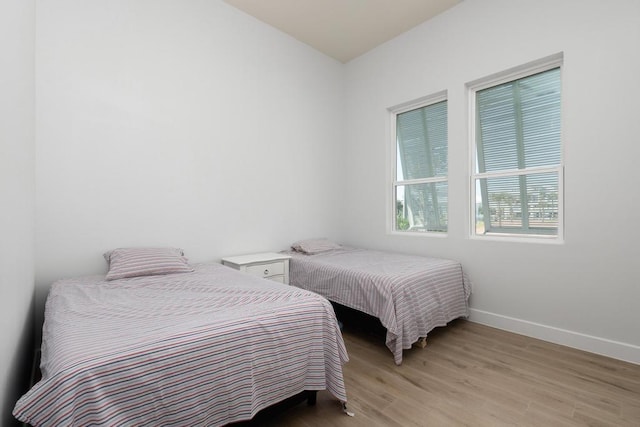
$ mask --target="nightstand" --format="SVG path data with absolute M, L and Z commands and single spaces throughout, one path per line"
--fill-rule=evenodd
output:
M 221 258 L 223 265 L 257 276 L 285 284 L 289 284 L 289 262 L 290 256 L 278 253 L 259 253 L 257 254 L 252 254 L 228 257 Z

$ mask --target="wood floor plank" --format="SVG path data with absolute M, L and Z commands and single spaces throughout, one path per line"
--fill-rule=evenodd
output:
M 324 426 L 351 427 L 400 426 L 460 426 L 487 427 L 512 425 L 521 426 L 640 426 L 640 366 L 503 331 L 463 320 L 457 320 L 442 328 L 437 328 L 429 335 L 426 348 L 413 348 L 405 351 L 402 366 L 395 365 L 392 355 L 384 343 L 384 336 L 376 325 L 346 325 L 343 334 L 350 358 L 343 371 L 349 399 L 348 406 L 356 415 L 350 418 L 342 412 L 340 404 L 327 391 L 319 392 L 317 403 L 313 408 L 301 403 L 277 409 L 240 425 L 253 426 L 292 426 L 309 427 Z
M 474 356 L 490 363 L 487 369 L 491 372 L 490 377 L 484 377 L 488 383 L 501 383 L 507 390 L 518 390 L 520 394 L 538 402 L 547 404 L 549 408 L 563 413 L 572 412 L 574 407 L 574 401 L 579 398 L 593 406 L 597 406 L 612 412 L 620 412 L 620 403 L 609 400 L 600 393 L 589 393 L 583 389 L 572 374 L 561 371 L 551 365 L 540 365 L 520 356 L 513 356 L 484 349 L 479 346 L 474 349 Z M 465 355 L 459 355 L 460 359 Z
M 589 401 L 593 406 L 610 407 L 610 411 L 619 411 L 619 399 L 626 400 L 634 400 L 640 391 L 633 383 L 613 375 L 608 375 L 608 370 L 602 369 L 596 375 L 592 367 L 582 369 L 578 366 L 566 362 L 567 356 L 541 359 L 535 354 L 531 354 L 522 348 L 517 350 L 501 347 L 487 347 L 479 343 L 474 349 L 476 354 L 502 361 L 520 371 L 533 376 L 532 381 L 544 381 L 551 382 L 553 387 L 564 393 L 579 394 L 581 398 Z M 449 342 L 453 345 L 459 345 L 468 346 L 463 341 L 468 343 L 475 338 L 462 339 L 453 337 Z M 615 361 L 623 366 L 632 365 L 625 362 Z M 575 353 L 585 353 L 578 350 L 568 349 Z M 502 331 L 498 331 L 505 336 L 509 333 Z M 539 340 L 529 339 L 533 342 L 539 342 Z M 593 355 L 598 359 L 603 356 Z M 553 343 L 549 346 L 558 346 Z

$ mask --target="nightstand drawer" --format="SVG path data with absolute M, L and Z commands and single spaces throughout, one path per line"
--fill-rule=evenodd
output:
M 246 267 L 246 271 L 251 274 L 267 278 L 271 276 L 282 275 L 284 274 L 284 262 L 280 261 L 279 262 L 267 263 L 255 265 L 251 265 Z

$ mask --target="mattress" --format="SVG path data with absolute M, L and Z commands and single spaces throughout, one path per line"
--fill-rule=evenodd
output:
M 436 327 L 443 326 L 456 318 L 469 316 L 468 301 L 471 291 L 471 285 L 459 262 L 452 260 L 353 248 L 342 248 L 311 255 L 293 251 L 285 252 L 290 255 L 290 285 L 315 292 L 332 301 L 379 318 L 383 326 L 387 329 L 386 344 L 393 355 L 396 364 L 401 364 L 403 350 L 411 347 L 419 338 L 424 337 Z
M 195 265 L 195 272 L 105 281 L 103 275 L 61 280 L 52 285 L 46 302 L 41 365 L 42 379 L 16 403 L 13 414 L 18 419 L 36 426 L 109 425 L 215 426 L 252 418 L 259 410 L 306 390 L 327 390 L 341 401 L 347 401 L 341 366 L 349 359 L 332 308 L 326 299 L 314 293 L 251 276 L 218 264 Z

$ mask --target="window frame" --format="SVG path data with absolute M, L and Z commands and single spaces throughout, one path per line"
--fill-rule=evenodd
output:
M 427 230 L 423 231 L 397 230 L 397 217 L 396 213 L 397 205 L 397 188 L 400 186 L 420 184 L 433 184 L 441 182 L 447 182 L 447 200 L 450 201 L 449 192 L 449 169 L 447 165 L 447 175 L 443 177 L 437 177 L 403 180 L 398 180 L 398 152 L 397 129 L 397 118 L 400 114 L 442 102 L 447 102 L 447 135 L 448 133 L 449 120 L 448 105 L 448 92 L 445 90 L 388 108 L 390 129 L 389 134 L 389 157 L 390 161 L 389 176 L 390 187 L 387 192 L 387 232 L 392 235 L 413 236 L 447 237 L 449 230 L 449 219 L 450 217 L 447 205 L 447 226 L 446 231 L 433 231 Z M 449 152 L 449 142 L 447 137 L 447 153 Z M 447 154 L 447 163 L 449 163 Z
M 560 76 L 561 86 L 563 81 L 563 53 L 558 53 L 548 57 L 473 81 L 466 84 L 469 103 L 469 169 L 470 173 L 469 186 L 469 235 L 471 239 L 550 243 L 564 243 L 564 170 L 565 166 L 564 153 L 565 148 L 564 131 L 565 103 L 561 93 L 560 116 L 561 129 L 560 138 L 560 161 L 558 165 L 550 166 L 532 167 L 524 169 L 513 169 L 479 173 L 476 168 L 478 158 L 476 137 L 477 127 L 476 95 L 479 91 L 558 68 Z M 478 212 L 476 202 L 477 198 L 476 185 L 477 180 L 484 179 L 538 174 L 541 173 L 558 173 L 558 210 L 557 233 L 553 235 L 522 233 L 496 232 L 489 234 L 478 234 L 476 228 Z

